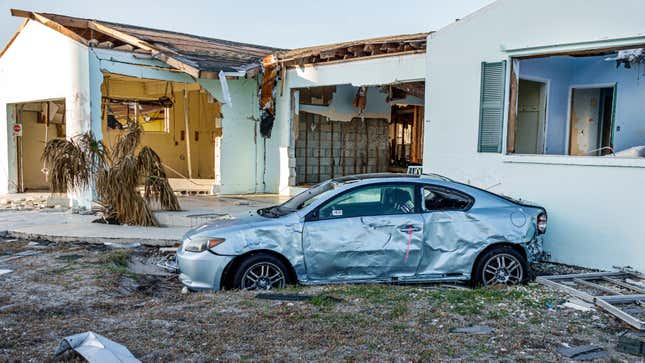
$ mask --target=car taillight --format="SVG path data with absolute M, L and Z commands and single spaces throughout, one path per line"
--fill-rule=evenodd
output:
M 547 226 L 547 214 L 543 212 L 538 215 L 537 222 L 537 229 L 539 234 L 543 234 L 546 232 Z

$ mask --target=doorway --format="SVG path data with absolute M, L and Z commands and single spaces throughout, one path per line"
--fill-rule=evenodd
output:
M 571 97 L 569 127 L 569 155 L 584 156 L 598 156 L 613 153 L 613 118 L 615 99 L 615 86 L 609 87 L 571 87 Z
M 65 99 L 15 104 L 16 114 L 16 123 L 21 125 L 22 134 L 16 137 L 17 175 L 17 192 L 49 191 L 49 186 L 47 178 L 47 172 L 41 160 L 42 154 L 48 141 L 55 139 L 64 139 L 66 135 L 65 124 Z
M 544 154 L 544 149 L 545 131 L 547 108 L 547 94 L 548 86 L 546 82 L 542 82 L 530 80 L 520 79 L 519 83 L 518 106 L 517 122 L 516 147 L 515 152 L 519 154 Z

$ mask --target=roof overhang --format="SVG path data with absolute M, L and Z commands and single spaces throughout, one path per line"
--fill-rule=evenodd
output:
M 76 18 L 62 15 L 41 13 L 16 9 L 10 9 L 11 15 L 28 19 L 38 22 L 86 46 L 96 46 L 92 39 L 79 35 L 79 29 L 87 30 L 92 35 L 100 34 L 121 43 L 129 45 L 128 49 L 136 49 L 136 51 L 151 54 L 154 58 L 164 62 L 170 66 L 195 78 L 212 79 L 218 78 L 219 72 L 206 69 L 201 69 L 190 62 L 186 61 L 184 56 L 176 51 L 158 43 L 154 44 L 120 30 L 106 22 L 96 20 Z M 260 60 L 236 67 L 235 71 L 224 71 L 228 77 L 243 77 L 250 78 L 259 73 L 261 69 Z M 16 33 L 10 42 L 17 36 Z

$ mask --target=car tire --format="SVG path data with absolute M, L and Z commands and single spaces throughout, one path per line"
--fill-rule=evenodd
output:
M 242 261 L 237 268 L 233 276 L 232 282 L 233 288 L 244 290 L 270 290 L 278 288 L 282 288 L 291 283 L 291 277 L 288 268 L 282 260 L 270 254 L 261 253 L 250 256 Z
M 474 287 L 485 287 L 495 285 L 509 285 L 525 283 L 530 277 L 530 273 L 526 259 L 517 251 L 511 247 L 507 246 L 500 246 L 493 248 L 478 258 L 471 279 L 472 283 Z

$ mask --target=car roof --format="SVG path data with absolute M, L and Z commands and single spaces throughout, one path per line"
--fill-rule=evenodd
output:
M 405 179 L 428 179 L 444 181 L 453 181 L 446 177 L 436 174 L 422 174 L 390 173 L 370 173 L 368 174 L 361 174 L 345 176 L 337 178 L 332 179 L 334 182 L 342 184 L 349 183 L 353 183 L 361 181 L 372 181 L 375 179 L 390 179 L 394 178 Z

